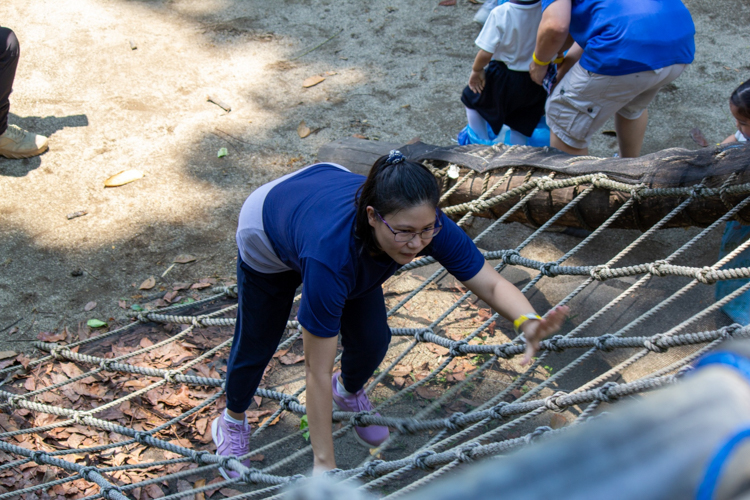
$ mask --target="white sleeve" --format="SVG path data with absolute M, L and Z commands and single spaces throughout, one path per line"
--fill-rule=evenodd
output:
M 475 42 L 476 45 L 481 49 L 494 54 L 498 46 L 504 43 L 504 39 L 509 31 L 507 25 L 511 19 L 507 14 L 507 4 L 496 7 L 492 10 Z
M 739 142 L 743 142 L 747 141 L 747 140 L 743 134 L 738 130 L 735 134 L 735 139 Z

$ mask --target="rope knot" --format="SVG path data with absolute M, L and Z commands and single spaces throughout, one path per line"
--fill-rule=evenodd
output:
M 609 393 L 619 385 L 614 382 L 608 382 L 605 384 L 596 391 L 596 396 L 597 400 L 607 403 L 610 403 L 615 401 L 619 398 L 615 395 Z
M 418 467 L 423 470 L 428 470 L 433 468 L 426 463 L 426 459 L 431 456 L 436 455 L 436 452 L 428 450 L 421 453 L 414 458 L 414 464 Z
M 105 371 L 113 371 L 112 366 L 113 361 L 109 359 L 102 359 L 102 360 L 99 364 L 100 368 Z
M 364 467 L 365 468 L 364 472 L 366 476 L 373 477 L 378 477 L 377 467 L 386 462 L 382 460 L 373 460 L 373 461 L 366 463 Z
M 711 267 L 705 266 L 696 272 L 695 278 L 699 281 L 704 284 L 712 284 L 716 282 L 716 278 L 711 275 L 715 272 Z
M 45 455 L 45 453 L 38 451 L 32 451 L 30 455 L 29 456 L 30 459 L 40 465 L 44 464 L 43 463 L 40 458 Z
M 362 419 L 367 416 L 369 416 L 369 412 L 363 411 L 364 412 L 359 412 L 354 415 L 350 418 L 350 422 L 352 426 L 359 427 L 365 427 L 366 425 L 363 421 Z
M 547 432 L 551 431 L 553 429 L 548 426 L 540 426 L 530 433 L 525 436 L 525 439 L 528 445 L 536 441 L 540 437 Z
M 112 485 L 107 486 L 101 489 L 100 495 L 105 498 L 111 499 L 116 498 L 112 495 L 117 492 L 119 497 L 124 496 L 122 488 L 118 486 Z
M 606 265 L 598 265 L 591 268 L 590 272 L 590 276 L 594 279 L 598 281 L 603 281 L 607 279 L 606 273 L 609 271 L 609 267 Z
M 284 410 L 290 411 L 291 409 L 291 405 L 294 403 L 298 403 L 298 400 L 295 398 L 290 396 L 286 396 L 279 401 L 279 406 Z
M 178 374 L 179 372 L 172 370 L 166 370 L 164 374 L 164 380 L 168 382 L 173 384 L 177 383 L 175 379 L 174 380 L 174 376 Z
M 648 265 L 649 272 L 653 275 L 660 277 L 664 276 L 661 271 L 661 267 L 664 265 L 668 265 L 668 262 L 665 260 L 659 260 L 652 263 Z
M 61 360 L 66 358 L 60 353 L 63 351 L 68 351 L 70 350 L 66 347 L 62 346 L 58 346 L 53 348 L 50 350 L 50 355 L 56 360 Z
M 256 482 L 254 477 L 258 470 L 254 468 L 249 468 L 240 474 L 241 481 L 248 484 Z M 292 478 L 290 478 L 290 482 L 292 482 Z
M 447 427 L 451 430 L 455 431 L 461 428 L 465 414 L 461 412 L 457 412 L 449 417 Z
M 417 331 L 414 335 L 415 340 L 419 342 L 427 342 L 426 338 L 425 340 L 425 335 L 428 333 L 432 333 L 432 330 L 428 328 Z
M 636 202 L 640 202 L 642 199 L 642 192 L 645 188 L 644 184 L 639 184 L 631 189 L 630 193 L 632 200 L 633 198 Z
M 548 397 L 544 399 L 544 403 L 546 408 L 554 412 L 560 413 L 565 411 L 566 406 L 558 402 L 559 398 L 567 395 L 567 393 L 563 391 L 559 391 Z
M 237 298 L 238 296 L 237 289 L 237 285 L 234 285 L 230 287 L 226 287 L 225 291 L 224 292 L 227 297 L 232 298 Z
M 595 338 L 595 345 L 596 349 L 606 352 L 610 352 L 614 349 L 613 345 L 609 344 L 610 341 L 616 339 L 615 335 L 611 334 L 605 334 Z
M 451 357 L 456 357 L 464 354 L 461 346 L 468 345 L 468 343 L 466 340 L 461 340 L 452 343 L 450 347 L 449 353 Z
M 412 434 L 415 432 L 414 425 L 414 419 L 405 419 L 405 421 L 397 423 L 396 427 L 399 433 Z
M 339 468 L 334 468 L 323 472 L 323 475 L 329 477 L 334 477 L 339 474 L 343 472 L 343 470 Z
M 72 416 L 72 419 L 76 424 L 81 425 L 85 425 L 84 418 L 84 417 L 89 415 L 82 413 L 84 412 L 74 412 Z
M 505 265 L 512 265 L 515 263 L 513 262 L 515 258 L 520 258 L 520 254 L 518 251 L 514 250 L 506 250 L 502 256 L 502 260 Z
M 509 348 L 513 348 L 513 344 L 503 344 L 495 346 L 494 350 L 494 354 L 498 357 L 502 359 L 507 359 L 511 358 L 507 351 Z
M 466 463 L 474 461 L 474 453 L 480 444 L 475 442 L 474 443 L 470 443 L 463 447 L 458 450 L 458 460 L 464 463 Z
M 660 333 L 652 336 L 644 341 L 644 347 L 649 350 L 656 353 L 663 353 L 667 351 L 667 348 L 663 345 L 663 341 L 668 337 L 664 333 Z
M 201 451 L 193 454 L 193 458 L 195 461 L 199 466 L 208 465 L 208 463 L 205 459 L 205 457 L 213 455 L 209 452 L 205 451 Z
M 558 274 L 552 269 L 559 265 L 555 262 L 545 262 L 540 267 L 540 272 L 543 276 L 550 277 L 554 277 Z
M 94 472 L 98 469 L 97 468 L 93 466 L 82 466 L 78 471 L 79 476 L 83 479 L 88 481 L 93 482 L 90 478 L 90 472 Z
M 718 330 L 719 333 L 723 339 L 727 339 L 735 336 L 738 332 L 738 331 L 743 329 L 744 327 L 737 323 L 732 324 L 723 327 Z
M 558 341 L 559 342 L 564 340 L 564 336 L 559 334 L 549 339 L 546 340 L 541 343 L 546 347 L 546 350 L 556 352 L 562 352 L 564 349 L 558 345 Z
M 150 320 L 148 317 L 148 313 L 144 314 L 145 313 L 138 313 L 136 316 L 136 317 L 139 322 L 146 323 L 150 322 Z
M 699 197 L 702 193 L 702 192 L 705 188 L 706 187 L 701 184 L 699 184 L 695 186 L 694 185 L 691 191 L 691 197 Z
M 510 404 L 507 402 L 501 402 L 491 408 L 490 411 L 492 418 L 500 420 L 504 419 L 503 410 L 503 408 Z
M 143 444 L 147 444 L 146 440 L 149 436 L 150 435 L 146 432 L 142 431 L 138 431 L 133 435 L 133 439 L 135 439 L 138 443 Z

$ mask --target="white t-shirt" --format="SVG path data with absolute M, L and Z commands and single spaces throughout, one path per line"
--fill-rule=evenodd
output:
M 739 142 L 746 142 L 747 140 L 747 138 L 738 130 L 735 135 L 736 140 Z
M 524 0 L 512 0 L 494 8 L 490 14 L 475 42 L 479 48 L 493 54 L 492 59 L 504 62 L 510 70 L 527 72 L 532 61 L 532 54 L 535 48 L 537 31 L 542 17 L 541 0 L 533 3 L 521 2 Z

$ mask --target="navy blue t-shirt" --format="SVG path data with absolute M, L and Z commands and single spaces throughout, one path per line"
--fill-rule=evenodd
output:
M 694 60 L 695 48 L 694 38 L 695 28 L 689 11 L 680 0 L 573 0 L 569 31 L 572 37 L 585 51 L 579 62 L 584 69 L 598 74 L 616 76 L 663 68 L 675 64 L 689 64 Z M 542 10 L 546 10 L 556 0 L 542 0 Z
M 346 300 L 367 294 L 393 275 L 400 266 L 385 254 L 373 257 L 363 250 L 354 236 L 356 190 L 365 182 L 365 177 L 325 164 L 318 164 L 284 181 L 270 189 L 263 206 L 263 226 L 279 259 L 302 276 L 304 287 L 298 317 L 299 323 L 315 336 L 330 337 L 337 335 L 340 329 L 340 320 Z M 431 255 L 461 282 L 475 277 L 484 264 L 484 258 L 470 239 L 452 220 L 441 214 L 442 229 L 419 255 Z

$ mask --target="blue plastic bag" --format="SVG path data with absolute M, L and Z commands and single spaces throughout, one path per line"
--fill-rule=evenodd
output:
M 726 226 L 722 239 L 719 256 L 720 259 L 734 250 L 750 237 L 750 225 L 743 225 L 736 221 L 729 221 Z M 721 308 L 732 320 L 745 326 L 750 324 L 750 290 L 725 305 Z M 716 282 L 715 296 L 716 300 L 723 298 L 750 281 L 750 279 L 736 279 Z M 724 268 L 750 267 L 750 247 L 724 266 Z

